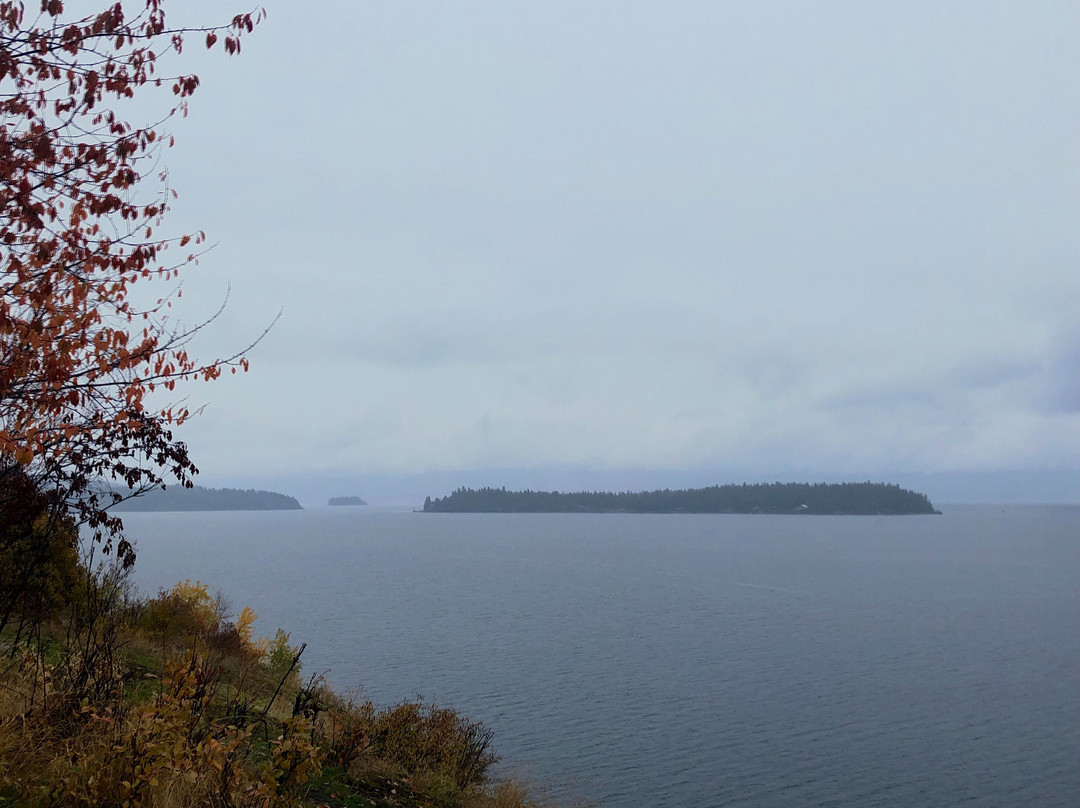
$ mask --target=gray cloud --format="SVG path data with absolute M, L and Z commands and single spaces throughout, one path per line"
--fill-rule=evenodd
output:
M 746 474 L 787 469 L 949 471 L 1076 465 L 1080 445 L 1075 330 L 1080 204 L 1078 8 L 1070 2 L 970 5 L 867 3 L 545 3 L 521 8 L 481 2 L 457 8 L 407 3 L 380 6 L 328 2 L 275 8 L 235 61 L 198 57 L 204 80 L 169 162 L 182 195 L 175 209 L 177 227 L 205 227 L 220 244 L 188 280 L 184 305 L 206 311 L 231 281 L 234 305 L 199 343 L 204 356 L 242 344 L 284 306 L 283 320 L 254 352 L 248 377 L 191 391 L 209 409 L 185 433 L 203 468 L 235 475 L 286 468 L 345 474 L 480 468 L 739 468 Z M 194 1 L 171 12 L 213 19 L 217 5 Z

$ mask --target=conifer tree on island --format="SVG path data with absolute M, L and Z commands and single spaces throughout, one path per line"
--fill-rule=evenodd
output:
M 85 5 L 46 0 L 36 3 L 0 2 L 0 521 L 7 521 L 20 480 L 31 480 L 57 513 L 67 512 L 92 529 L 96 540 L 130 566 L 135 555 L 110 507 L 118 497 L 102 481 L 140 492 L 163 484 L 169 474 L 185 486 L 198 471 L 172 430 L 192 415 L 184 406 L 149 402 L 154 390 L 173 391 L 179 381 L 215 379 L 227 370 L 248 369 L 243 352 L 205 362 L 187 353 L 191 337 L 206 324 L 182 329 L 170 315 L 179 271 L 196 261 L 205 235 L 169 233 L 163 226 L 174 192 L 160 166 L 161 152 L 173 143 L 163 126 L 173 115 L 184 115 L 200 80 L 171 67 L 187 43 L 238 54 L 241 40 L 266 13 L 261 10 L 240 14 L 221 25 L 198 28 L 168 28 L 162 0 L 115 4 L 85 17 Z M 165 115 L 154 123 L 132 122 L 123 113 L 137 108 L 131 99 L 164 98 Z M 152 284 L 161 290 L 138 298 L 158 301 L 147 308 L 134 303 L 133 290 Z

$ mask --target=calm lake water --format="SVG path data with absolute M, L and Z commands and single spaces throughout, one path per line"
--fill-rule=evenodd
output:
M 429 514 L 356 508 L 260 513 L 127 514 L 124 518 L 139 550 L 135 578 L 144 592 L 170 586 L 181 578 L 198 579 L 259 612 L 258 633 L 271 634 L 280 624 L 307 644 L 304 672 L 321 671 L 341 690 L 358 685 L 382 705 L 422 693 L 494 728 L 504 770 L 523 771 L 562 798 L 582 797 L 612 808 L 712 808 L 722 806 L 1069 806 L 1080 805 L 1080 508 L 1061 506 L 955 506 L 936 517 L 817 517 L 680 515 L 495 515 Z

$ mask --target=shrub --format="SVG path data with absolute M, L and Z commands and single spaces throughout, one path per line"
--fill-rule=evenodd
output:
M 310 697 L 318 701 L 320 708 L 315 725 L 318 742 L 325 752 L 327 762 L 346 771 L 372 746 L 376 711 L 371 700 L 360 700 L 357 695 L 344 699 L 322 685 Z
M 294 647 L 289 644 L 290 634 L 279 627 L 273 639 L 267 642 L 266 663 L 271 672 L 284 676 L 291 671 L 298 676 L 300 669 L 299 655 L 303 650 L 299 647 Z
M 168 662 L 153 699 L 135 706 L 118 702 L 85 702 L 72 713 L 73 720 L 60 724 L 42 709 L 23 709 L 27 704 L 5 704 L 0 717 L 0 805 L 7 799 L 18 805 L 115 806 L 197 805 L 259 808 L 300 805 L 303 785 L 320 770 L 321 756 L 313 741 L 310 723 L 302 716 L 286 721 L 264 747 L 254 742 L 254 727 L 239 727 L 217 708 L 218 669 L 193 652 Z M 40 686 L 36 661 L 8 669 L 4 684 L 20 683 L 27 694 Z
M 450 708 L 443 708 L 417 700 L 404 702 L 377 713 L 373 720 L 371 749 L 374 754 L 395 764 L 408 772 L 429 771 L 450 777 L 460 789 L 483 785 L 488 782 L 488 770 L 500 759 L 490 748 L 493 732 L 481 723 L 469 720 Z
M 0 511 L 0 631 L 12 621 L 20 625 L 34 624 L 54 616 L 69 600 L 79 581 L 78 535 L 74 522 L 64 514 L 48 504 L 46 499 L 31 488 L 29 502 L 11 503 Z M 5 495 L 16 493 L 6 489 Z

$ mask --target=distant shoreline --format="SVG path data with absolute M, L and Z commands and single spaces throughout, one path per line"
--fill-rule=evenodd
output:
M 504 488 L 460 489 L 443 498 L 426 498 L 423 509 L 424 513 L 585 513 L 799 515 L 939 515 L 926 495 L 901 488 L 894 484 L 864 482 L 860 483 L 818 484 L 792 483 L 720 485 L 700 489 L 664 490 L 631 493 L 595 492 L 562 493 L 558 492 L 509 491 Z
M 243 490 L 226 488 L 218 489 L 195 486 L 191 488 L 176 487 L 151 491 L 140 496 L 125 500 L 112 507 L 114 511 L 125 513 L 132 512 L 190 512 L 213 511 L 264 511 L 301 510 L 302 506 L 296 498 L 276 492 L 252 489 Z
M 328 500 L 328 506 L 339 507 L 345 507 L 366 506 L 370 503 L 368 503 L 358 496 L 342 496 L 338 497 L 333 497 Z
M 667 510 L 590 509 L 559 510 L 443 510 L 413 508 L 411 513 L 438 513 L 528 515 L 533 514 L 600 515 L 654 515 L 677 516 L 681 515 L 738 516 L 803 516 L 818 517 L 841 516 L 939 516 L 943 513 L 937 510 L 929 512 L 865 511 L 835 511 L 831 513 L 823 513 L 788 511 L 739 511 L 733 510 L 715 511 Z

